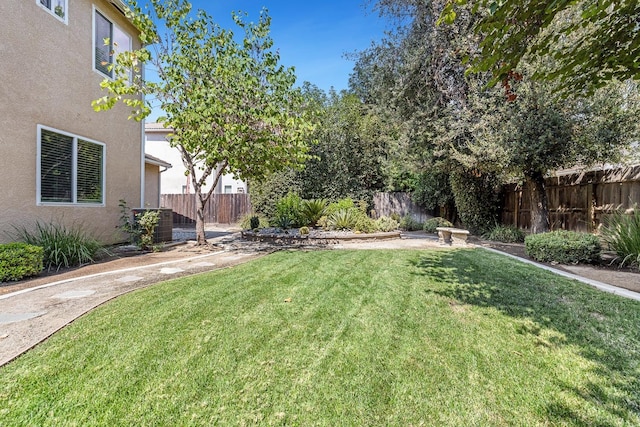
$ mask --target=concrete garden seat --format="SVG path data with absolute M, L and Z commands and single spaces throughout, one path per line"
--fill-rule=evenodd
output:
M 470 234 L 468 230 L 454 228 L 452 227 L 437 227 L 436 229 L 438 232 L 439 239 L 439 243 L 443 244 L 461 246 L 465 246 L 467 241 L 468 235 Z

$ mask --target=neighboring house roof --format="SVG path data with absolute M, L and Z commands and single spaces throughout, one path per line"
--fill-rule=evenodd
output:
M 145 132 L 148 133 L 167 133 L 174 132 L 172 128 L 165 127 L 163 123 L 145 123 Z
M 152 156 L 149 154 L 145 153 L 145 163 L 167 168 L 167 169 L 172 168 L 172 164 L 169 163 L 156 157 Z

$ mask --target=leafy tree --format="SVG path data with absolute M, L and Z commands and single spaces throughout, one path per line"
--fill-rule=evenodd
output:
M 143 12 L 134 0 L 126 15 L 138 28 L 143 42 L 152 45 L 153 55 L 147 46 L 136 51 L 120 54 L 114 66 L 116 80 L 106 79 L 100 84 L 109 94 L 93 102 L 97 111 L 106 110 L 121 101 L 133 108 L 132 117 L 140 120 L 150 113 L 149 105 L 139 99 L 138 94 L 149 95 L 159 101 L 166 117 L 158 120 L 175 130 L 169 142 L 180 150 L 185 165 L 191 177 L 197 201 L 196 231 L 198 244 L 205 244 L 204 221 L 204 208 L 222 173 L 231 173 L 243 179 L 260 180 L 274 171 L 289 167 L 299 167 L 308 157 L 308 140 L 313 127 L 310 109 L 305 108 L 301 91 L 294 88 L 295 78 L 294 70 L 279 64 L 279 56 L 269 35 L 270 19 L 263 9 L 257 23 L 247 23 L 241 14 L 233 14 L 235 23 L 245 36 L 238 42 L 233 32 L 222 28 L 202 9 L 193 17 L 190 3 L 185 0 L 151 0 L 151 16 Z M 148 62 L 158 70 L 160 82 L 150 82 L 142 79 L 138 70 Z M 205 180 L 213 174 L 213 187 L 205 189 Z M 160 32 L 154 21 L 164 23 L 164 32 Z M 129 80 L 131 68 L 136 76 Z
M 472 4 L 474 10 L 481 18 L 475 26 L 475 31 L 482 36 L 479 55 L 472 58 L 470 71 L 477 72 L 490 71 L 493 77 L 491 84 L 502 81 L 508 84 L 516 69 L 521 68 L 523 61 L 539 63 L 533 78 L 559 81 L 564 90 L 565 97 L 575 94 L 591 94 L 611 80 L 640 79 L 640 74 L 637 59 L 640 55 L 640 33 L 637 28 L 640 17 L 640 4 L 635 0 L 586 0 L 582 1 L 568 0 L 555 1 L 547 0 L 456 0 L 449 2 L 443 10 L 440 21 L 451 23 L 456 20 L 459 7 Z
M 310 152 L 314 157 L 307 162 L 305 169 L 299 173 L 302 185 L 302 194 L 307 198 L 323 198 L 334 200 L 350 197 L 356 200 L 362 199 L 371 202 L 374 192 L 383 190 L 385 183 L 385 176 L 382 168 L 385 149 L 385 121 L 364 105 L 354 94 L 331 92 L 324 109 L 315 136 L 317 143 Z
M 379 11 L 402 19 L 404 26 L 396 33 L 361 54 L 358 58 L 351 81 L 354 91 L 363 99 L 395 113 L 406 142 L 405 155 L 416 175 L 437 173 L 448 174 L 449 180 L 440 179 L 435 185 L 453 184 L 451 189 L 462 221 L 473 230 L 495 217 L 495 179 L 525 178 L 533 188 L 533 227 L 536 232 L 548 229 L 548 212 L 543 178 L 550 170 L 578 165 L 589 166 L 597 162 L 614 161 L 632 138 L 637 92 L 633 84 L 613 85 L 597 91 L 590 97 L 573 96 L 563 101 L 556 100 L 552 95 L 557 87 L 522 81 L 523 75 L 512 74 L 509 84 L 519 90 L 522 99 L 512 98 L 512 102 L 506 102 L 501 89 L 486 87 L 491 77 L 488 73 L 465 74 L 464 57 L 472 57 L 482 41 L 473 31 L 482 21 L 482 13 L 474 13 L 470 1 L 451 9 L 458 13 L 451 25 L 435 25 L 435 18 L 452 7 L 448 1 L 378 0 Z M 430 203 L 439 194 L 435 190 L 430 198 L 419 190 L 415 196 Z M 417 186 L 433 185 L 431 180 L 416 180 Z M 533 74 L 523 62 L 520 71 L 527 76 Z M 484 219 L 478 210 L 483 205 L 489 214 Z

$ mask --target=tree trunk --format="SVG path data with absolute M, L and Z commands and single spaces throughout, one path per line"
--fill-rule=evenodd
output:
M 196 201 L 197 205 L 196 218 L 196 235 L 197 245 L 205 245 L 208 243 L 206 239 L 205 230 L 205 213 L 204 211 L 205 207 L 205 203 L 202 197 L 201 192 L 199 187 L 196 192 Z
M 536 172 L 526 177 L 530 188 L 530 204 L 531 210 L 530 214 L 531 230 L 533 234 L 546 232 L 550 230 L 548 203 L 543 173 Z

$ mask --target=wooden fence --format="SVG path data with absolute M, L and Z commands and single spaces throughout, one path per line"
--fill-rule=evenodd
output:
M 394 213 L 396 213 L 402 217 L 408 215 L 418 222 L 423 222 L 432 217 L 432 213 L 415 204 L 411 198 L 411 194 L 404 192 L 386 192 L 384 193 L 376 193 L 373 200 L 374 208 L 378 217 L 383 216 L 390 216 Z
M 582 172 L 547 178 L 546 183 L 551 228 L 590 232 L 595 230 L 606 216 L 617 210 L 627 210 L 640 203 L 640 165 L 628 167 Z M 530 227 L 530 189 L 526 186 L 520 186 L 513 184 L 504 187 L 504 201 L 502 213 L 502 224 L 513 225 L 526 229 Z
M 252 209 L 249 196 L 248 194 L 213 194 L 210 198 L 205 206 L 205 223 L 213 223 L 230 224 L 238 222 L 244 215 L 250 213 Z M 196 220 L 196 194 L 163 194 L 161 197 L 161 207 L 165 208 L 169 208 L 173 210 L 173 224 L 177 226 L 195 224 Z

